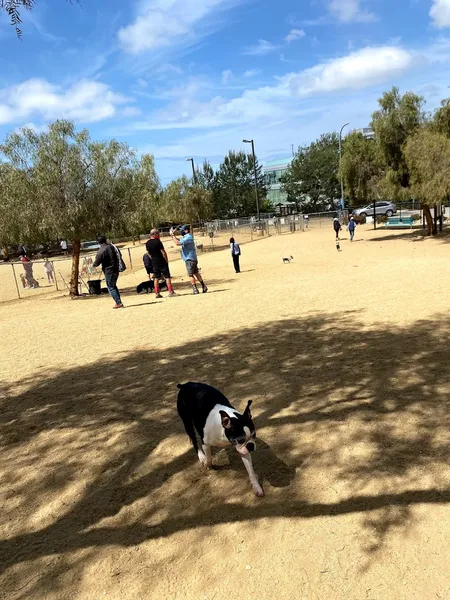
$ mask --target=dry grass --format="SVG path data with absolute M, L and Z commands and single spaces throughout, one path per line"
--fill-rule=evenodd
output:
M 336 252 L 331 229 L 275 237 L 243 247 L 242 274 L 234 275 L 228 252 L 204 254 L 200 262 L 212 293 L 191 297 L 180 260 L 172 265 L 179 297 L 156 302 L 153 296 L 136 296 L 131 288 L 146 277 L 143 271 L 120 277 L 127 309 L 113 312 L 109 296 L 71 301 L 57 294 L 0 306 L 3 342 L 0 429 L 1 452 L 0 599 L 91 600 L 108 599 L 220 600 L 232 597 L 298 600 L 421 599 L 450 598 L 448 537 L 450 533 L 449 390 L 446 365 L 450 344 L 446 305 L 450 246 L 439 240 L 414 241 L 410 234 L 358 229 L 359 242 L 342 241 L 342 253 Z M 176 383 L 192 379 L 216 384 L 239 407 L 252 397 L 259 439 L 255 462 L 267 495 L 263 500 L 253 497 L 246 474 L 235 453 L 221 450 L 214 457 L 219 469 L 204 473 L 189 445 L 175 411 Z M 281 257 L 292 254 L 295 262 L 283 266 Z

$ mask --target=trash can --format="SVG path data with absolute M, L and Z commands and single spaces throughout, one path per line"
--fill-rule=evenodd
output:
M 101 280 L 99 279 L 97 280 L 89 280 L 88 282 L 89 294 L 92 295 L 101 295 Z

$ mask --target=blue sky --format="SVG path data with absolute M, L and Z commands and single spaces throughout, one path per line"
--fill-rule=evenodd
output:
M 190 170 L 186 157 L 218 164 L 229 149 L 242 149 L 242 138 L 255 138 L 256 151 L 261 161 L 290 155 L 291 146 L 310 142 L 324 132 L 338 129 L 348 120 L 353 128 L 366 126 L 382 91 L 398 84 L 402 92 L 411 89 L 423 95 L 431 111 L 441 99 L 450 95 L 450 0 L 197 0 L 100 0 L 71 5 L 63 0 L 37 0 L 34 12 L 23 15 L 23 40 L 18 41 L 4 14 L 0 18 L 0 42 L 3 60 L 0 75 L 0 137 L 26 124 L 39 129 L 58 116 L 73 119 L 79 127 L 88 127 L 95 139 L 115 137 L 142 152 L 153 152 L 162 183 Z

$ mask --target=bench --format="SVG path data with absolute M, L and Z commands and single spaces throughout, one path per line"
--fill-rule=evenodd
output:
M 403 217 L 389 217 L 386 223 L 385 222 L 385 227 L 408 227 L 412 228 L 413 227 L 414 219 L 412 216 L 407 216 Z

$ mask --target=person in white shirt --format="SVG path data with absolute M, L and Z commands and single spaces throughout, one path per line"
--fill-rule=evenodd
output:
M 235 270 L 236 273 L 240 273 L 240 255 L 241 253 L 239 244 L 237 243 L 233 237 L 231 238 L 230 239 L 230 245 L 231 253 Z
M 54 272 L 52 263 L 46 258 L 43 264 L 44 268 L 48 281 L 49 285 L 55 283 L 54 276 Z
M 64 254 L 67 255 L 68 253 L 68 248 L 67 241 L 63 239 L 60 242 L 60 246 Z

